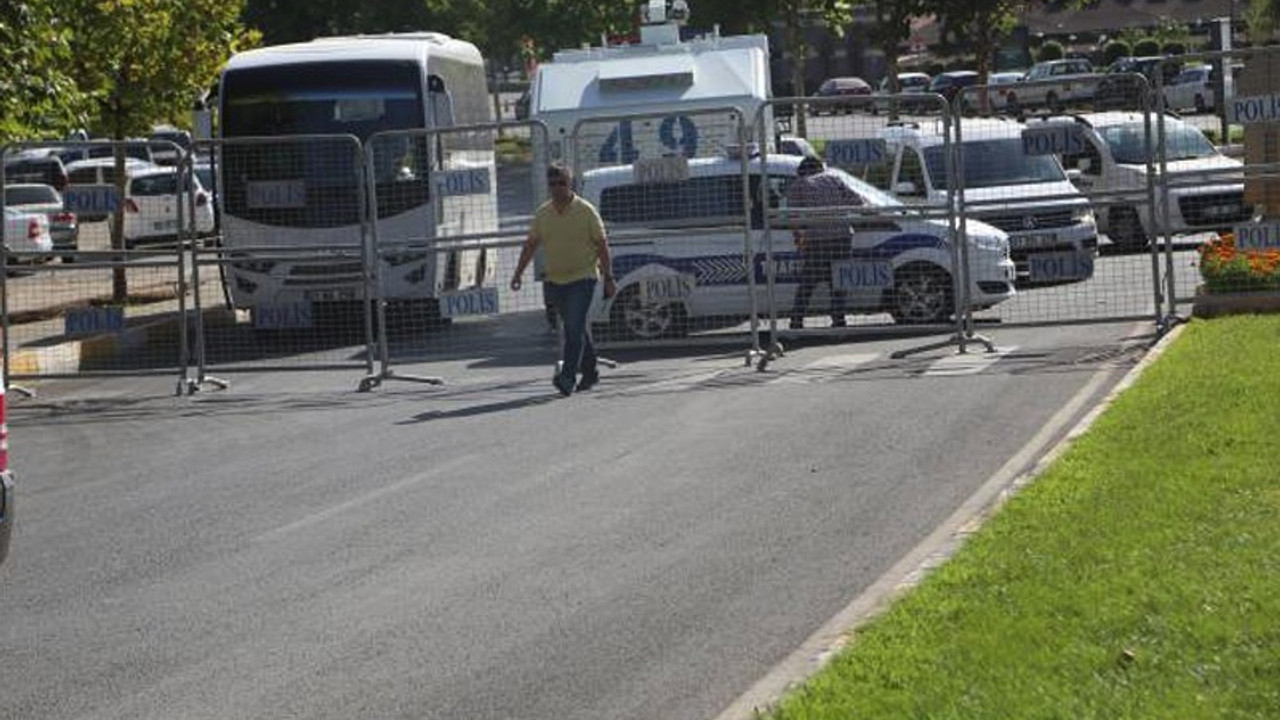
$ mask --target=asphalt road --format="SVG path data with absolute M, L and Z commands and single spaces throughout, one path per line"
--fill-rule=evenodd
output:
M 443 388 L 390 382 L 371 394 L 353 393 L 350 373 L 246 373 L 227 390 L 173 399 L 165 382 L 129 378 L 48 383 L 36 398 L 10 402 L 11 459 L 19 475 L 21 512 L 9 561 L 0 573 L 0 718 L 16 720 L 304 718 L 466 718 L 690 720 L 713 717 L 904 557 L 1079 394 L 1097 400 L 1140 355 L 1149 327 L 1102 323 L 1085 327 L 993 329 L 1000 354 L 958 356 L 946 349 L 893 361 L 888 354 L 922 342 L 908 339 L 796 346 L 762 373 L 745 367 L 741 353 L 624 353 L 596 390 L 562 400 L 550 388 L 551 338 L 491 358 L 457 358 L 417 368 L 451 378 Z

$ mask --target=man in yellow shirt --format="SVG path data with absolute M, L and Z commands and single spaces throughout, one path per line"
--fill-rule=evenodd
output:
M 599 381 L 598 358 L 587 327 L 587 316 L 599 276 L 603 270 L 604 297 L 611 298 L 616 291 L 607 239 L 601 217 L 595 207 L 572 190 L 572 172 L 563 165 L 554 164 L 546 170 L 550 199 L 537 210 L 510 284 L 512 291 L 519 291 L 522 285 L 522 275 L 540 246 L 543 251 L 547 295 L 560 317 L 563 330 L 562 366 L 552 382 L 562 395 L 568 396 L 575 390 L 587 390 Z

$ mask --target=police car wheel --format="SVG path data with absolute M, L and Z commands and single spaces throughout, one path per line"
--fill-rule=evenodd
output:
M 927 263 L 912 263 L 896 270 L 890 313 L 898 324 L 937 324 L 947 322 L 952 314 L 953 294 L 950 275 L 943 269 Z
M 1136 210 L 1132 208 L 1113 208 L 1110 212 L 1110 237 L 1115 244 L 1125 249 L 1142 249 L 1148 246 L 1149 239 L 1143 229 L 1140 218 Z
M 615 302 L 612 309 L 612 325 L 617 335 L 630 340 L 650 340 L 684 334 L 687 330 L 687 319 L 684 306 L 680 303 L 664 302 L 646 302 L 640 297 L 639 288 L 633 286 L 622 293 Z

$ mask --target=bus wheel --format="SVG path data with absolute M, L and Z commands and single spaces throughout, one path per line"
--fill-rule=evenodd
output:
M 951 276 L 944 269 L 928 263 L 916 262 L 904 266 L 895 272 L 890 313 L 898 324 L 938 324 L 947 322 L 951 316 L 954 302 Z
M 664 337 L 682 335 L 687 332 L 687 313 L 682 303 L 644 301 L 640 296 L 638 286 L 633 286 L 622 292 L 614 303 L 611 311 L 612 327 L 616 334 L 624 339 L 633 340 L 652 340 Z

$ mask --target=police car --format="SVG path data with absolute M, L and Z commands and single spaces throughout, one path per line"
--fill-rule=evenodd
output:
M 1020 286 L 1078 282 L 1092 278 L 1098 238 L 1096 219 L 1088 199 L 1071 183 L 1059 160 L 1052 154 L 1027 153 L 1023 141 L 1024 125 L 1000 119 L 965 118 L 961 140 L 962 171 L 958 180 L 963 186 L 968 222 L 978 219 L 1007 231 Z M 901 123 L 889 125 L 878 134 L 886 144 L 889 160 L 882 178 L 885 187 L 904 202 L 946 207 L 952 194 L 948 186 L 945 137 L 940 123 Z
M 1114 203 L 1099 212 L 1099 226 L 1117 246 L 1138 249 L 1147 247 L 1157 232 L 1179 234 L 1225 230 L 1252 217 L 1254 208 L 1244 199 L 1244 170 L 1241 161 L 1223 155 L 1196 126 L 1167 115 L 1165 119 L 1165 166 L 1169 172 L 1168 207 L 1167 217 L 1163 207 L 1163 194 L 1156 192 L 1155 226 L 1147 202 Z M 1061 154 L 1062 163 L 1073 172 L 1073 182 L 1084 191 L 1101 195 L 1112 193 L 1145 198 L 1148 186 L 1148 169 L 1160 173 L 1160 157 L 1147 152 L 1147 122 L 1142 113 L 1114 111 L 1046 119 L 1042 122 L 1074 122 L 1083 138 L 1075 152 Z M 1152 145 L 1156 142 L 1157 129 L 1153 122 L 1150 129 Z
M 767 307 L 768 267 L 760 184 L 765 183 L 769 205 L 775 293 L 778 314 L 790 314 L 803 263 L 786 220 L 774 214 L 785 212 L 785 190 L 803 158 L 795 155 L 753 156 L 747 164 L 752 208 L 744 214 L 744 166 L 740 156 L 713 158 L 666 157 L 589 171 L 582 176 L 578 191 L 599 209 L 608 229 L 618 293 L 611 299 L 597 298 L 592 322 L 606 324 L 616 338 L 649 339 L 680 334 L 700 319 L 747 317 L 751 307 L 744 249 L 748 233 L 753 247 L 752 270 L 760 309 Z M 844 213 L 854 229 L 852 258 L 833 265 L 832 281 L 847 292 L 847 313 L 887 313 L 903 325 L 945 323 L 953 315 L 952 256 L 947 222 L 910 213 L 897 199 L 838 169 L 831 170 L 861 198 L 863 209 Z M 974 220 L 968 223 L 971 304 L 978 310 L 1013 298 L 1015 273 L 1006 232 Z M 810 303 L 811 314 L 824 314 L 821 304 Z

